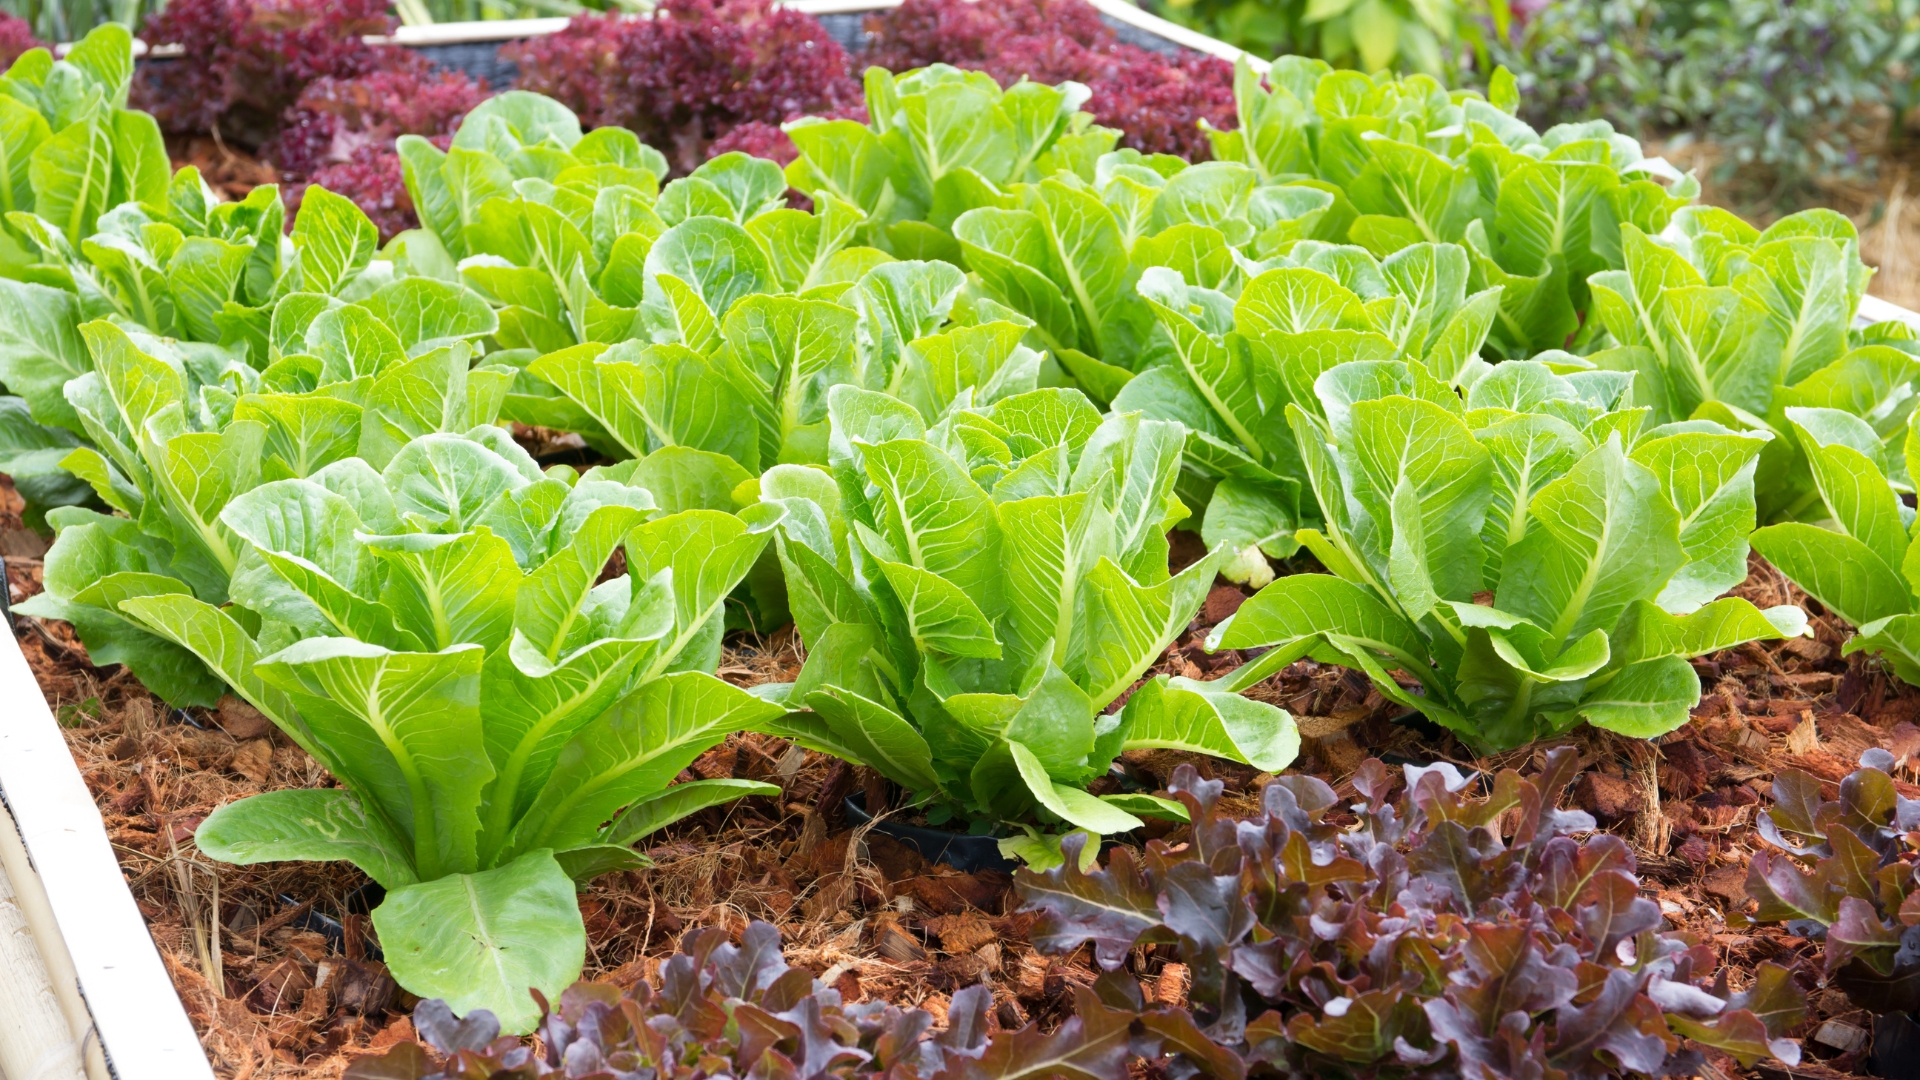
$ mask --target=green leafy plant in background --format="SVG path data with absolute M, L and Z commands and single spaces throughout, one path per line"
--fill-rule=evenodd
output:
M 4 0 L 0 5 L 0 12 L 24 20 L 39 39 L 50 42 L 75 42 L 102 24 L 114 23 L 130 32 L 136 32 L 147 17 L 165 7 L 165 0 Z
M 69 293 L 39 285 L 0 281 L 0 297 L 34 320 L 47 362 L 60 366 L 46 387 L 92 444 L 70 448 L 59 466 L 88 484 L 114 516 L 69 506 L 48 514 L 59 533 L 46 561 L 46 590 L 21 610 L 72 622 L 97 662 L 125 662 L 156 694 L 176 705 L 213 705 L 222 691 L 219 674 L 124 616 L 118 582 L 162 583 L 216 605 L 227 603 L 246 548 L 221 515 L 231 502 L 265 481 L 311 476 L 331 465 L 356 457 L 383 467 L 415 435 L 467 429 L 493 421 L 510 382 L 512 369 L 471 365 L 472 341 L 495 330 L 492 309 L 458 285 L 424 278 L 401 278 L 380 286 L 352 305 L 323 293 L 290 293 L 274 308 L 273 363 L 260 372 L 244 361 L 242 349 L 158 337 L 109 319 L 72 326 L 82 303 Z M 309 280 L 321 259 L 307 258 Z
M 1541 123 L 1606 117 L 1628 130 L 1713 146 L 1715 183 L 1738 198 L 1786 208 L 1813 194 L 1822 180 L 1867 180 L 1881 162 L 1901 151 L 1908 136 L 1902 119 L 1916 102 L 1913 66 L 1920 51 L 1920 7 L 1911 0 L 1801 0 L 1787 5 L 1759 0 L 1718 0 L 1681 4 L 1645 0 L 1546 3 L 1513 24 L 1513 32 L 1489 37 L 1490 58 L 1516 73 L 1527 117 Z
M 1181 816 L 1171 804 L 1146 795 L 1093 796 L 1084 789 L 1125 748 L 1161 746 L 1205 752 L 1277 771 L 1294 757 L 1299 739 L 1286 712 L 1206 684 L 1163 676 L 1135 685 L 1198 611 L 1220 561 L 1213 555 L 1171 577 L 1165 531 L 1186 512 L 1172 492 L 1183 435 L 1177 424 L 1097 411 L 1077 390 L 1040 388 L 979 407 L 964 393 L 931 426 L 920 411 L 893 397 L 844 385 L 829 392 L 833 434 L 831 470 L 779 465 L 760 479 L 759 498 L 786 510 L 777 541 L 798 632 L 808 647 L 808 660 L 785 698 L 796 710 L 772 728 L 790 739 L 877 770 L 940 818 L 1020 822 L 1027 833 L 1002 847 L 1035 862 L 1058 860 L 1058 825 L 1102 835 L 1137 828 L 1140 814 Z M 1124 711 L 1105 710 L 1132 690 Z
M 1506 749 L 1566 730 L 1581 721 L 1636 737 L 1653 737 L 1684 724 L 1701 688 L 1688 658 L 1753 640 L 1806 634 L 1806 616 L 1791 605 L 1761 611 L 1740 598 L 1713 599 L 1746 578 L 1747 535 L 1754 521 L 1753 475 L 1765 438 L 1696 421 L 1639 431 L 1645 410 L 1616 408 L 1632 377 L 1588 368 L 1567 356 L 1552 363 L 1513 360 L 1493 367 L 1460 395 L 1416 362 L 1356 361 L 1332 367 L 1316 379 L 1317 400 L 1290 404 L 1286 414 L 1326 518 L 1325 530 L 1303 530 L 1297 536 L 1334 573 L 1285 576 L 1258 594 L 1208 637 L 1209 649 L 1271 647 L 1225 680 L 1223 688 L 1244 689 L 1304 655 L 1361 670 L 1384 697 L 1448 727 L 1477 748 Z M 1395 670 L 1419 681 L 1417 693 L 1394 681 Z
M 688 319 L 680 340 L 650 344 L 634 339 L 610 347 L 588 344 L 542 356 L 527 369 L 557 387 L 606 429 L 620 450 L 637 458 L 671 445 L 723 455 L 734 462 L 743 481 L 776 464 L 828 464 L 830 389 L 842 384 L 889 392 L 917 406 L 931 419 L 962 391 L 976 387 L 988 399 L 1037 386 L 1041 356 L 1020 344 L 1027 328 L 1007 318 L 944 332 L 965 276 L 943 262 L 891 261 L 870 270 L 835 302 L 817 293 L 797 295 L 751 292 L 731 300 L 722 319 L 713 320 L 703 298 L 666 273 L 657 279 Z M 695 274 L 710 296 L 774 285 L 767 278 L 739 273 L 728 279 L 728 260 L 716 258 L 715 274 Z M 748 254 L 755 250 L 742 236 L 733 251 Z M 696 219 L 687 225 L 696 230 L 712 219 Z
M 46 236 L 67 248 L 78 245 L 108 209 L 126 200 L 164 201 L 170 167 L 161 133 L 150 115 L 125 108 L 133 68 L 130 35 L 119 25 L 94 29 L 60 61 L 40 47 L 20 55 L 0 80 L 0 278 L 66 285 L 58 270 L 38 266 L 35 237 Z M 5 386 L 6 431 L 0 438 L 0 463 L 17 479 L 33 520 L 40 520 L 47 506 L 71 505 L 85 497 L 85 487 L 58 472 L 55 452 L 85 433 L 58 394 L 70 359 L 56 341 L 72 323 L 48 326 L 35 306 L 12 295 L 0 298 L 0 383 Z
M 1597 321 L 1608 331 L 1591 358 L 1601 366 L 1637 372 L 1636 399 L 1652 408 L 1654 424 L 1697 418 L 1777 436 L 1761 458 L 1758 490 L 1761 521 L 1796 519 L 1817 506 L 1820 495 L 1786 414 L 1792 408 L 1842 409 L 1865 421 L 1888 447 L 1903 433 L 1914 404 L 1910 383 L 1919 372 L 1911 330 L 1894 322 L 1854 331 L 1851 324 L 1872 272 L 1860 262 L 1854 224 L 1830 210 L 1809 210 L 1781 219 L 1762 233 L 1723 209 L 1692 207 L 1677 213 L 1673 228 L 1658 238 L 1623 226 L 1623 268 L 1590 277 Z
M 482 426 L 465 435 L 431 434 L 409 441 L 380 472 L 352 457 L 302 477 L 268 482 L 226 504 L 220 524 L 244 546 L 229 608 L 213 606 L 163 577 L 125 574 L 107 580 L 123 616 L 204 661 L 345 786 L 263 793 L 219 808 L 197 831 L 199 850 L 228 862 L 345 859 L 388 890 L 372 918 L 395 978 L 413 993 L 443 996 L 459 1011 L 491 1008 L 510 1031 L 526 1032 L 539 1017 L 527 986 L 555 995 L 580 971 L 585 941 L 573 885 L 608 871 L 647 865 L 628 845 L 663 825 L 707 805 L 777 788 L 741 781 L 668 784 L 693 758 L 732 732 L 780 717 L 784 710 L 716 678 L 725 598 L 758 558 L 778 512 L 763 507 L 745 516 L 666 503 L 615 473 L 540 469 L 502 430 Z M 615 550 L 624 550 L 627 573 L 598 581 Z
M 1444 79 L 1462 47 L 1484 55 L 1490 36 L 1505 39 L 1512 19 L 1508 0 L 1259 0 L 1159 0 L 1152 7 L 1164 17 L 1262 56 L 1299 55 L 1370 73 L 1387 69 L 1410 69 Z
M 991 76 L 938 64 L 897 75 L 876 67 L 865 72 L 865 94 L 870 123 L 804 117 L 785 126 L 801 156 L 785 169 L 789 185 L 803 193 L 828 192 L 865 213 L 871 244 L 905 258 L 957 258 L 958 250 L 947 228 L 964 210 L 1005 200 L 1007 185 L 1030 182 L 1092 160 L 1116 146 L 1120 132 L 1092 124 L 1091 114 L 1080 111 L 1090 92 L 1081 84 L 1069 82 L 1054 86 L 1025 81 L 1003 90 Z
M 1247 163 L 1267 182 L 1304 175 L 1334 186 L 1352 208 L 1346 233 L 1328 238 L 1358 244 L 1381 258 L 1415 242 L 1462 244 L 1471 258 L 1471 292 L 1501 285 L 1501 304 L 1490 342 L 1501 355 L 1520 358 L 1578 343 L 1588 305 L 1587 275 L 1621 265 L 1621 232 L 1626 224 L 1657 234 L 1698 191 L 1698 185 L 1602 121 L 1557 125 L 1540 134 L 1513 116 L 1519 102 L 1511 80 L 1497 73 L 1486 99 L 1467 92 L 1451 94 L 1425 75 L 1380 81 L 1298 57 L 1282 57 L 1262 81 L 1243 60 L 1235 69 L 1240 128 L 1213 134 L 1216 158 Z
M 0 267 L 16 278 L 33 262 L 23 230 L 32 229 L 14 215 L 33 214 L 68 244 L 77 246 L 109 209 L 129 200 L 163 205 L 168 187 L 170 164 L 158 125 L 147 113 L 126 108 L 133 67 L 131 36 L 125 27 L 109 23 L 94 29 L 59 61 L 41 47 L 22 53 L 0 79 L 0 208 L 7 216 L 7 228 L 0 231 Z
M 1920 599 L 1920 540 L 1912 539 L 1914 512 L 1900 495 L 1913 489 L 1907 471 L 1914 452 L 1920 451 L 1920 414 L 1909 415 L 1904 446 L 1890 447 L 1875 428 L 1853 412 L 1821 407 L 1788 407 L 1784 416 L 1801 446 L 1826 517 L 1821 523 L 1787 522 L 1767 526 L 1753 533 L 1752 545 L 1792 581 L 1858 630 L 1843 647 L 1844 654 L 1866 651 L 1879 656 L 1903 680 L 1920 686 Z

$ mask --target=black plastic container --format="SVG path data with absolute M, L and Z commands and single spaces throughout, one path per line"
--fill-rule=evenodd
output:
M 1020 864 L 1001 855 L 996 837 L 975 835 L 901 823 L 883 819 L 873 825 L 874 830 L 913 847 L 926 860 L 947 865 L 964 872 L 995 870 L 1010 872 Z M 875 821 L 864 805 L 864 794 L 856 792 L 845 799 L 844 807 L 850 821 L 858 827 Z

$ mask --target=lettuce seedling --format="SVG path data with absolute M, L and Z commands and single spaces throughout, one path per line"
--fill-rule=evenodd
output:
M 428 1000 L 415 1007 L 413 1020 L 420 1039 L 446 1058 L 432 1064 L 418 1043 L 402 1042 L 378 1057 L 363 1057 L 345 1070 L 345 1080 L 464 1080 L 480 1076 L 518 1080 L 598 1075 L 839 1077 L 848 1080 L 922 1080 L 1019 1076 L 1066 1069 L 1082 1080 L 1127 1080 L 1134 1052 L 1152 1054 L 1161 1034 L 1131 1030 L 1137 1018 L 1192 1040 L 1200 1037 L 1177 1007 L 1115 1007 L 1090 988 L 1077 987 L 1073 1016 L 1045 1034 L 1036 1023 L 1017 1031 L 997 1031 L 988 1018 L 994 995 L 984 982 L 954 991 L 939 1032 L 933 1014 L 876 1000 L 850 1004 L 806 970 L 785 965 L 779 931 L 767 922 L 749 922 L 737 947 L 718 926 L 690 931 L 661 967 L 662 990 L 643 981 L 624 989 L 607 982 L 576 983 L 551 1005 L 542 997 L 539 1053 L 519 1039 L 500 1038 L 497 1018 L 480 1011 L 456 1019 L 444 1001 Z
M 1664 929 L 1660 905 L 1641 895 L 1633 854 L 1620 838 L 1598 832 L 1590 814 L 1556 807 L 1579 772 L 1576 749 L 1559 746 L 1531 776 L 1504 769 L 1483 787 L 1445 763 L 1396 771 L 1371 758 L 1352 775 L 1357 797 L 1342 798 L 1317 777 L 1281 776 L 1265 787 L 1261 814 L 1242 820 L 1221 805 L 1222 785 L 1180 765 L 1172 787 L 1192 818 L 1191 840 L 1175 848 L 1154 840 L 1143 859 L 1116 848 L 1105 871 L 1086 872 L 1074 859 L 1044 874 L 1022 871 L 1015 881 L 1029 909 L 1040 912 L 1032 940 L 1043 951 L 1064 955 L 1090 943 L 1096 963 L 1115 973 L 1139 945 L 1172 950 L 1192 975 L 1189 997 L 1204 1038 L 1173 1041 L 1171 1073 L 1234 1080 L 1248 1075 L 1374 1077 L 1389 1080 L 1562 1076 L 1571 1078 L 1662 1077 L 1693 1069 L 1682 1039 L 1726 1051 L 1747 1067 L 1767 1057 L 1797 1064 L 1800 1046 L 1783 1035 L 1805 1018 L 1805 999 L 1788 968 L 1763 962 L 1746 990 L 1730 993 L 1714 947 Z
M 1616 408 L 1632 376 L 1594 369 L 1557 372 L 1547 362 L 1511 361 L 1491 367 L 1461 395 L 1417 362 L 1355 361 L 1332 366 L 1315 380 L 1316 401 L 1288 404 L 1287 418 L 1325 518 L 1324 530 L 1304 529 L 1296 535 L 1332 573 L 1284 577 L 1258 594 L 1208 637 L 1209 649 L 1272 647 L 1224 681 L 1243 690 L 1304 656 L 1363 670 L 1383 697 L 1449 727 L 1473 747 L 1502 750 L 1567 730 L 1580 721 L 1641 738 L 1656 736 L 1684 724 L 1701 688 L 1688 659 L 1747 641 L 1807 634 L 1805 615 L 1791 605 L 1760 611 L 1741 598 L 1712 599 L 1746 578 L 1746 537 L 1754 522 L 1753 470 L 1766 438 L 1696 421 L 1637 433 L 1644 412 Z M 1394 670 L 1416 679 L 1417 690 L 1396 682 Z
M 1815 490 L 1828 516 L 1824 523 L 1785 522 L 1761 528 L 1752 534 L 1752 546 L 1798 586 L 1859 630 L 1843 647 L 1843 653 L 1870 652 L 1880 656 L 1900 679 L 1920 686 L 1920 535 L 1915 535 L 1913 512 L 1900 493 L 1912 490 L 1906 475 L 1907 463 L 1920 448 L 1920 413 L 1909 414 L 1905 447 L 1890 453 L 1875 426 L 1852 412 L 1838 409 L 1788 407 L 1782 411 L 1803 451 Z
M 1093 796 L 1084 789 L 1127 747 L 1170 747 L 1209 753 L 1277 771 L 1295 756 L 1299 737 L 1285 711 L 1183 678 L 1138 680 L 1193 618 L 1221 560 L 1212 556 L 1170 576 L 1166 529 L 1187 513 L 1171 491 L 1183 436 L 1180 426 L 1131 414 L 1103 416 L 1076 390 L 1039 389 L 975 407 L 965 392 L 930 426 L 915 408 L 885 395 L 841 385 L 828 393 L 833 436 L 831 470 L 779 465 L 760 480 L 760 498 L 786 509 L 777 544 L 797 627 L 809 658 L 785 700 L 796 708 L 775 729 L 800 743 L 873 768 L 905 789 L 911 801 L 977 822 L 1062 823 L 1100 835 L 1137 828 L 1137 813 L 1174 813 L 1166 801 L 1140 795 Z M 1046 838 L 1036 833 L 1002 847 L 1033 859 L 1057 858 Z M 1125 711 L 1109 714 L 1108 706 L 1131 691 Z
M 466 435 L 430 434 L 409 442 L 380 473 L 356 457 L 333 463 L 310 476 L 268 482 L 229 501 L 218 520 L 242 551 L 230 607 L 220 608 L 152 576 L 122 575 L 114 590 L 123 616 L 199 658 L 338 779 L 342 788 L 275 790 L 220 807 L 197 830 L 199 850 L 230 863 L 339 859 L 353 863 L 387 890 L 372 918 L 396 980 L 414 994 L 444 997 L 459 1011 L 488 1007 L 514 1032 L 527 1032 L 539 1016 L 525 988 L 556 994 L 580 972 L 585 941 L 574 885 L 607 871 L 648 865 L 629 845 L 659 827 L 708 805 L 777 788 L 729 779 L 668 786 L 696 756 L 732 732 L 777 718 L 784 710 L 716 678 L 725 599 L 765 548 L 776 513 L 765 507 L 744 518 L 699 507 L 659 517 L 647 489 L 558 467 L 546 474 L 498 428 L 481 427 Z M 615 550 L 624 550 L 626 574 L 599 581 Z

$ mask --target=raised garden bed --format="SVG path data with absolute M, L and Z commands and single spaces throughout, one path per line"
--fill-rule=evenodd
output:
M 156 948 L 125 940 L 131 914 L 71 953 L 114 1069 L 165 1063 L 185 1030 L 169 1002 L 132 1030 L 114 999 L 151 999 L 164 971 L 219 1076 L 425 1074 L 413 1037 L 478 1060 L 527 1052 L 412 990 L 501 1013 L 514 1032 L 540 1020 L 519 987 L 553 996 L 578 969 L 713 1053 L 758 1056 L 761 1039 L 705 1027 L 702 1008 L 640 988 L 686 979 L 705 957 L 727 995 L 773 1026 L 806 981 L 726 990 L 773 923 L 787 957 L 839 996 L 924 1010 L 949 1032 L 901 1067 L 1031 1073 L 1034 1054 L 1078 1056 L 1078 1072 L 1121 1080 L 1129 1027 L 1147 1069 L 1430 1076 L 1531 1055 L 1582 1075 L 1881 1072 L 1900 1060 L 1919 696 L 1903 627 L 1912 316 L 1867 303 L 1851 224 L 1800 215 L 1765 232 L 1690 206 L 1687 180 L 1602 129 L 1558 130 L 1541 137 L 1512 119 L 1512 84 L 1450 100 L 1422 82 L 1379 85 L 1291 62 L 1243 70 L 1208 164 L 1117 151 L 1071 85 L 1007 84 L 1004 56 L 971 57 L 988 75 L 875 73 L 861 116 L 791 126 L 786 169 L 737 153 L 691 167 L 552 102 L 520 94 L 472 106 L 450 146 L 411 132 L 395 145 L 424 227 L 376 251 L 376 223 L 323 184 L 307 192 L 282 244 L 282 203 L 237 181 L 235 206 L 210 209 L 191 183 L 163 185 L 139 114 L 101 111 L 116 130 L 107 186 L 144 193 L 116 216 L 68 207 L 45 169 L 31 191 L 61 223 L 11 241 L 28 254 L 7 301 L 56 329 L 4 355 L 43 444 L 15 449 L 0 527 L 19 646 L 52 716 L 31 710 L 44 755 L 57 722 Z M 1486 975 L 1454 926 L 1506 940 L 1511 913 L 1536 911 L 1512 964 L 1537 976 L 1512 1044 L 1454 988 Z M 966 826 L 1026 871 L 935 864 L 845 808 L 920 827 Z M 1272 871 L 1346 937 L 1306 932 L 1306 914 L 1238 900 Z M 540 701 L 550 678 L 622 670 L 606 695 Z M 106 38 L 77 49 L 60 77 L 113 83 Z M 848 1011 L 829 1037 L 880 1050 L 878 1004 Z M 45 866 L 71 946 L 77 887 L 118 894 Z M 1224 819 L 1257 820 L 1272 851 L 1239 862 Z M 981 123 L 957 165 L 934 98 Z M 543 1045 L 572 1041 L 593 996 L 572 990 Z M 1405 910 L 1420 925 L 1374 956 L 1352 945 Z M 217 305 L 183 256 L 218 255 L 232 270 Z M 1035 544 L 1055 511 L 1076 557 L 1054 565 Z M 1360 1037 L 1355 1007 L 1387 1017 L 1404 1043 Z M 1721 342 L 1705 346 L 1679 305 L 1707 304 Z M 17 812 L 30 845 L 46 845 L 40 802 Z M 1503 439 L 1524 428 L 1547 449 L 1512 460 Z M 122 979 L 92 958 L 110 948 L 143 968 Z M 1457 973 L 1402 981 L 1408 956 Z M 499 777 L 525 794 L 486 805 L 479 792 Z M 26 527 L 53 504 L 59 547 Z M 820 1051 L 764 1028 L 795 1061 Z

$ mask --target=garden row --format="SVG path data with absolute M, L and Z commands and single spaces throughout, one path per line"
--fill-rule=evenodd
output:
M 1300 747 L 1292 717 L 1248 692 L 1301 657 L 1348 667 L 1480 751 L 1512 748 L 1586 724 L 1639 739 L 1674 731 L 1701 697 L 1692 656 L 1806 633 L 1804 613 L 1737 599 L 1752 543 L 1904 676 L 1920 674 L 1907 464 L 1918 347 L 1901 324 L 1850 327 L 1869 276 L 1846 218 L 1808 211 L 1761 231 L 1692 201 L 1695 184 L 1602 123 L 1531 129 L 1504 74 L 1484 96 L 1282 58 L 1265 78 L 1238 67 L 1232 129 L 1206 129 L 1213 161 L 1139 152 L 1084 109 L 1090 90 L 945 67 L 865 73 L 864 116 L 790 121 L 791 163 L 722 152 L 683 175 L 636 134 L 522 90 L 473 104 L 448 140 L 403 134 L 394 146 L 420 225 L 388 239 L 346 193 L 310 186 L 292 218 L 272 185 L 220 202 L 192 166 L 171 172 L 158 122 L 127 107 L 134 71 L 126 32 L 106 27 L 61 59 L 28 51 L 0 82 L 10 202 L 0 327 L 12 476 L 58 533 L 27 615 L 70 622 L 96 663 L 121 663 L 176 707 L 243 697 L 342 785 L 270 792 L 222 807 L 198 827 L 198 849 L 230 863 L 344 859 L 385 890 L 371 921 L 401 986 L 524 1033 L 581 969 L 586 943 L 575 883 L 647 865 L 634 843 L 701 808 L 779 789 L 741 779 L 672 782 L 702 752 L 748 730 L 868 767 L 934 823 L 997 833 L 1044 917 L 1036 942 L 1119 966 L 1136 942 L 1179 945 L 1200 1020 L 1103 981 L 1070 1029 L 983 1043 L 965 1022 L 926 1043 L 924 1018 L 838 1004 L 777 970 L 759 930 L 745 955 L 703 937 L 638 1014 L 583 989 L 548 1024 L 547 1045 L 649 1062 L 786 1047 L 811 1074 L 847 1054 L 914 1071 L 1032 1071 L 1075 1052 L 1124 1071 L 1128 1031 L 1218 1074 L 1343 1062 L 1442 1075 L 1542 1061 L 1579 1076 L 1675 1069 L 1685 1038 L 1752 1059 L 1792 1055 L 1796 994 L 1779 968 L 1739 994 L 1637 894 L 1630 854 L 1557 805 L 1572 759 L 1476 793 L 1452 770 L 1361 771 L 1360 828 L 1336 827 L 1332 789 L 1302 776 L 1267 785 L 1264 819 L 1233 824 L 1194 775 L 1160 791 L 1089 791 L 1123 750 L 1179 749 L 1281 772 Z M 1912 807 L 1873 757 L 1831 803 L 1784 775 L 1770 839 L 1815 872 L 1756 857 L 1757 918 L 1833 924 L 1826 961 L 1879 1007 L 1908 1009 Z M 1194 618 L 1218 573 L 1258 590 L 1208 641 L 1240 662 L 1219 680 L 1146 674 Z M 808 651 L 795 681 L 742 689 L 714 676 L 726 634 L 791 625 Z M 1093 869 L 1100 841 L 1152 818 L 1185 823 L 1191 843 Z M 421 1029 L 441 1047 L 540 1068 L 472 1016 Z M 513 427 L 573 432 L 607 463 L 541 465 Z M 1171 528 L 1198 531 L 1208 554 L 1173 570 Z M 761 1026 L 716 1022 L 717 999 L 751 1001 Z

